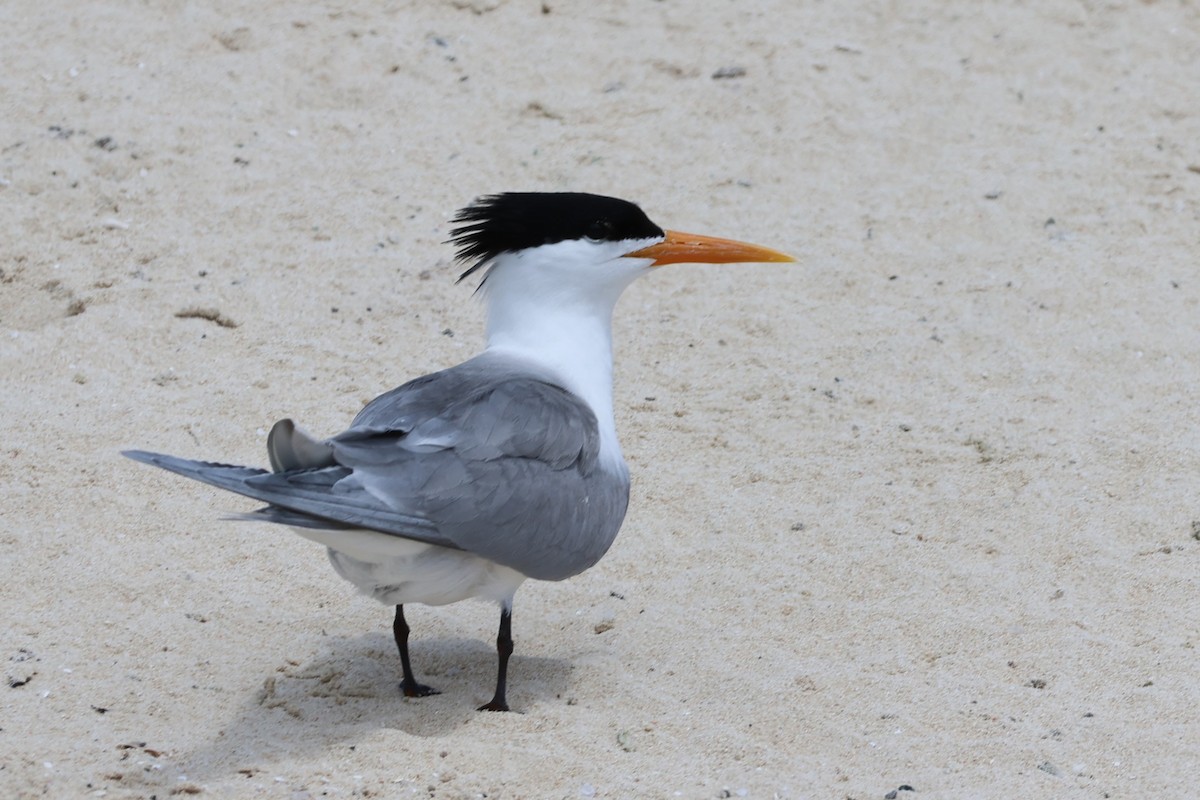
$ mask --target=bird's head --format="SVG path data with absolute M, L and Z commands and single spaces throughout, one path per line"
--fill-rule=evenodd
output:
M 585 193 L 504 193 L 482 197 L 456 214 L 450 240 L 457 248 L 457 259 L 468 266 L 460 280 L 486 267 L 482 288 L 499 279 L 506 282 L 510 279 L 530 291 L 565 297 L 576 293 L 614 301 L 633 279 L 653 267 L 675 263 L 791 262 L 795 259 L 776 251 L 736 241 L 664 230 L 650 220 L 636 204 L 621 199 Z

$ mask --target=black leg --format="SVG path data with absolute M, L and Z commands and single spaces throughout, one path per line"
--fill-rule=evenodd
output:
M 513 651 L 513 641 L 511 635 L 511 611 L 502 607 L 497 640 L 498 666 L 498 673 L 495 694 L 492 700 L 477 710 L 484 711 L 510 711 L 506 699 L 506 679 L 508 660 Z
M 438 690 L 421 684 L 416 681 L 412 671 L 408 649 L 408 638 L 410 630 L 404 617 L 402 605 L 397 605 L 393 628 L 394 637 L 399 651 L 403 674 L 403 679 L 400 686 L 403 695 L 407 697 L 418 697 L 439 694 Z

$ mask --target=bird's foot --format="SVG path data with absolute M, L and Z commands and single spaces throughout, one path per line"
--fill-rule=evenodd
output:
M 511 710 L 503 698 L 493 698 L 493 700 L 477 708 L 478 711 L 507 712 Z
M 441 692 L 435 688 L 412 681 L 405 680 L 400 683 L 401 694 L 406 697 L 422 697 L 441 694 Z

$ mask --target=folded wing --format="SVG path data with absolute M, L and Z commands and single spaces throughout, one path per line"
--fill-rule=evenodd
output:
M 555 580 L 579 573 L 599 560 L 616 536 L 628 502 L 628 475 L 598 468 L 599 441 L 596 418 L 587 404 L 539 375 L 484 355 L 454 368 L 413 381 L 379 397 L 363 409 L 348 430 L 326 441 L 315 440 L 286 419 L 273 428 L 267 444 L 273 472 L 133 451 L 128 456 L 271 504 L 262 514 L 273 521 L 309 527 L 359 527 L 477 554 L 536 578 Z

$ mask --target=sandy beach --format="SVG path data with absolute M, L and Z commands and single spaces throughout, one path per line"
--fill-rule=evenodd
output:
M 504 0 L 372 3 L 48 2 L 0 6 L 0 594 L 6 619 L 0 651 L 0 796 L 8 798 L 877 798 L 1187 798 L 1200 792 L 1200 9 L 1181 1 L 848 3 Z M 634 480 L 631 508 L 613 549 L 593 570 L 563 583 L 528 582 L 515 598 L 509 715 L 474 711 L 492 693 L 496 608 L 480 602 L 408 609 L 415 669 L 443 695 L 403 699 L 389 611 L 337 577 L 320 547 L 278 526 L 224 520 L 257 504 L 121 458 L 128 447 L 264 466 L 266 430 L 283 416 L 331 436 L 380 391 L 478 352 L 484 311 L 452 261 L 448 219 L 476 196 L 504 190 L 587 191 L 633 199 L 661 226 L 752 241 L 795 254 L 798 264 L 665 267 L 632 286 L 615 315 L 617 425 Z

